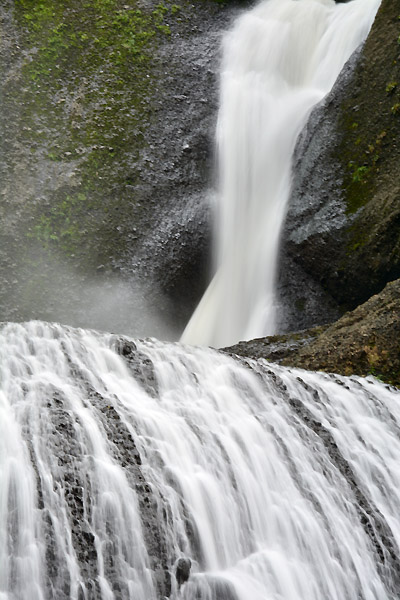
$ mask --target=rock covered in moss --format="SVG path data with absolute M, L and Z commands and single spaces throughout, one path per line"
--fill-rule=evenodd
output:
M 383 0 L 370 34 L 363 48 L 357 51 L 345 68 L 330 95 L 315 109 L 305 130 L 299 139 L 294 169 L 294 184 L 288 214 L 283 246 L 285 253 L 328 293 L 343 308 L 352 309 L 382 289 L 386 283 L 400 276 L 400 44 L 400 6 L 399 1 Z
M 180 316 L 180 326 L 188 318 L 205 284 L 209 233 L 207 193 L 212 165 L 214 126 L 216 112 L 220 38 L 237 8 L 210 0 L 200 0 L 194 5 L 185 0 L 153 0 L 149 2 L 117 0 L 5 0 L 0 7 L 0 94 L 3 102 L 0 118 L 0 206 L 0 308 L 3 320 L 31 319 L 60 320 L 76 325 L 122 330 L 111 316 L 106 324 L 94 319 L 93 298 L 83 299 L 92 283 L 115 287 L 116 280 L 130 281 L 137 276 L 148 283 L 145 300 L 151 303 L 151 287 L 155 311 L 163 303 L 163 294 L 170 295 L 173 305 L 164 309 Z M 161 335 L 159 331 L 128 330 L 135 335 Z
M 344 374 L 374 375 L 391 384 L 400 386 L 400 279 L 386 285 L 385 289 L 351 312 L 346 313 L 336 322 L 328 327 L 316 328 L 307 331 L 243 342 L 225 350 L 231 353 L 254 358 L 265 358 L 284 365 Z

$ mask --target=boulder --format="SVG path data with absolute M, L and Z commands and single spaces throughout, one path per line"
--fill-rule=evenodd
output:
M 175 572 L 176 579 L 179 587 L 188 581 L 190 574 L 191 566 L 192 564 L 190 559 L 186 557 L 180 557 L 177 562 Z

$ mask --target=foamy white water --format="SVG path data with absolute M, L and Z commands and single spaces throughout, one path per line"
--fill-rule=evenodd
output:
M 225 39 L 221 89 L 221 103 L 217 131 L 220 178 L 220 196 L 217 220 L 217 270 L 213 280 L 186 328 L 182 338 L 183 342 L 223 347 L 236 342 L 274 333 L 276 305 L 275 286 L 279 237 L 286 211 L 291 181 L 291 161 L 296 140 L 312 109 L 331 89 L 346 61 L 367 36 L 381 0 L 356 0 L 338 5 L 332 0 L 265 0 L 242 16 Z
M 111 336 L 40 323 L 3 325 L 0 335 L 0 600 L 155 600 L 167 596 L 179 600 L 393 600 L 400 597 L 399 561 L 400 525 L 398 510 L 400 503 L 400 393 L 375 381 L 302 372 L 253 361 L 241 364 L 217 352 L 155 342 L 131 342 Z M 173 574 L 176 560 L 184 555 L 193 561 L 189 579 L 179 590 Z

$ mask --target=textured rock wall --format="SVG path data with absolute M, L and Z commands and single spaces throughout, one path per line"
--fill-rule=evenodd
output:
M 220 5 L 212 1 L 125 3 L 121 0 L 53 1 L 5 0 L 0 7 L 1 42 L 0 189 L 0 310 L 3 321 L 38 318 L 141 335 L 176 337 L 205 286 L 209 262 L 210 234 L 210 192 L 212 188 L 214 128 L 217 108 L 219 53 L 221 35 L 239 11 L 238 5 Z M 332 94 L 315 111 L 300 139 L 294 169 L 294 187 L 283 241 L 280 288 L 283 315 L 280 331 L 290 331 L 335 320 L 345 308 L 353 308 L 399 275 L 399 179 L 400 77 L 399 68 L 400 2 L 384 0 L 368 41 L 347 66 Z
M 365 46 L 352 57 L 330 95 L 315 110 L 297 145 L 294 173 L 293 191 L 283 241 L 283 261 L 300 267 L 310 278 L 313 286 L 318 285 L 342 308 L 351 309 L 381 290 L 387 282 L 400 276 L 400 123 L 400 1 L 384 0 Z M 291 286 L 282 272 L 281 286 L 284 290 Z M 314 323 L 324 322 L 324 309 Z
M 136 295 L 137 303 L 152 304 L 155 311 L 162 307 L 166 319 L 180 329 L 205 285 L 209 246 L 208 193 L 212 178 L 214 124 L 217 104 L 220 37 L 238 8 L 208 0 L 190 3 L 185 0 L 153 2 L 114 0 L 57 1 L 5 0 L 0 6 L 0 89 L 2 109 L 0 116 L 0 311 L 2 320 L 38 318 L 141 334 L 167 334 L 129 326 L 134 308 L 122 296 Z M 105 319 L 96 318 L 93 306 L 100 296 L 140 277 L 140 292 L 120 288 L 119 301 Z

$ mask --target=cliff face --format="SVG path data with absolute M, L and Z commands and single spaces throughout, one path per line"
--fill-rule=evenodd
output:
M 387 282 L 400 276 L 400 33 L 400 0 L 383 0 L 371 32 L 363 48 L 351 59 L 332 92 L 321 105 L 316 108 L 305 130 L 299 139 L 294 167 L 294 181 L 283 244 L 283 260 L 301 267 L 314 285 L 320 285 L 323 291 L 329 294 L 341 309 L 351 309 L 381 290 Z M 282 287 L 288 286 L 283 274 Z M 316 321 L 323 322 L 323 312 Z
M 210 243 L 209 190 L 212 184 L 213 140 L 216 115 L 220 41 L 223 32 L 238 13 L 238 6 L 202 0 L 194 5 L 185 2 L 125 2 L 121 0 L 58 1 L 6 0 L 0 7 L 1 100 L 0 131 L 0 310 L 3 321 L 38 318 L 141 335 L 150 333 L 165 338 L 176 337 L 206 285 Z M 314 112 L 299 141 L 294 168 L 294 182 L 283 242 L 280 290 L 286 313 L 280 329 L 289 331 L 335 320 L 346 309 L 352 308 L 383 288 L 386 282 L 399 276 L 400 192 L 399 188 L 400 80 L 400 0 L 384 0 L 366 45 L 350 61 L 332 93 Z
M 211 178 L 221 31 L 227 27 L 237 8 L 205 0 L 193 5 L 185 1 L 148 2 L 117 0 L 44 0 L 39 3 L 29 0 L 5 0 L 0 7 L 0 66 L 1 72 L 0 159 L 0 310 L 3 321 L 38 318 L 124 331 L 132 309 L 122 298 L 125 283 L 140 278 L 141 300 L 135 290 L 127 289 L 126 296 L 136 294 L 136 301 L 169 311 L 168 298 L 173 300 L 179 324 L 183 324 L 205 284 L 209 247 L 208 196 L 206 190 Z M 103 322 L 95 317 L 92 307 L 98 297 L 120 285 L 119 303 Z M 136 335 L 150 332 L 135 326 L 130 331 Z M 166 338 L 169 332 L 164 330 L 152 332 Z

